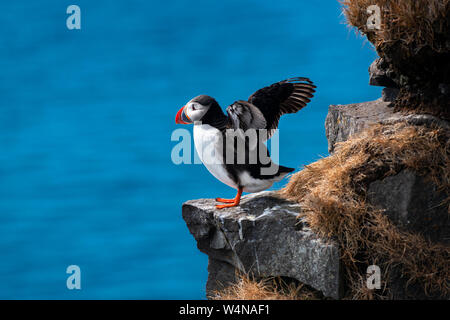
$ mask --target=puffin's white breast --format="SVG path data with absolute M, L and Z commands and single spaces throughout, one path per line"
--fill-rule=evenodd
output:
M 206 124 L 194 124 L 194 143 L 199 157 L 205 166 L 212 175 L 225 184 L 233 188 L 238 188 L 237 184 L 231 178 L 226 170 L 221 150 L 223 145 L 222 142 L 222 133 L 214 127 Z

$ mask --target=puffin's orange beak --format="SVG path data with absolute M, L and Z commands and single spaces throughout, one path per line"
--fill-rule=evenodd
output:
M 189 118 L 184 111 L 185 106 L 184 106 L 177 112 L 175 120 L 176 124 L 189 124 L 193 122 L 189 119 Z

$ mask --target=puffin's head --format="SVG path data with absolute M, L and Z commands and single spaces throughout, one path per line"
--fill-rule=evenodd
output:
M 176 124 L 189 124 L 193 123 L 197 121 L 201 121 L 211 108 L 218 106 L 218 104 L 215 99 L 209 96 L 205 95 L 199 95 L 191 100 L 183 107 L 177 112 L 175 120 Z

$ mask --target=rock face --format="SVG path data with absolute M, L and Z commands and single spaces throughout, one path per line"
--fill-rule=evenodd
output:
M 416 174 L 411 170 L 406 169 L 396 175 L 374 182 L 369 186 L 368 195 L 369 202 L 374 205 L 385 210 L 385 214 L 398 226 L 402 229 L 412 232 L 421 234 L 433 242 L 437 242 L 450 243 L 450 221 L 446 206 L 441 205 L 445 199 L 445 195 L 437 191 L 435 186 Z
M 445 195 L 437 191 L 435 186 L 411 170 L 406 169 L 395 175 L 371 183 L 368 190 L 368 201 L 373 205 L 384 210 L 384 212 L 399 229 L 413 233 L 422 235 L 433 243 L 439 243 L 450 244 L 450 221 L 446 206 L 441 205 L 445 199 Z M 430 299 L 448 299 L 449 297 L 442 296 L 436 293 L 432 296 L 425 294 L 422 288 L 417 283 L 413 284 L 408 283 L 398 266 L 393 266 L 391 270 L 385 275 L 390 288 L 390 299 L 400 300 L 409 299 L 415 299 L 419 300 Z
M 435 186 L 411 170 L 406 169 L 395 175 L 373 182 L 369 185 L 367 199 L 369 203 L 383 210 L 390 220 L 402 230 L 422 235 L 432 242 L 450 244 L 450 218 L 446 206 L 441 205 L 447 196 L 443 192 L 439 192 Z M 389 107 L 389 103 L 380 99 L 375 101 L 346 105 L 330 106 L 328 115 L 326 119 L 326 131 L 330 152 L 335 151 L 336 143 L 345 141 L 351 137 L 355 136 L 370 125 L 376 123 L 389 124 L 403 121 L 415 125 L 438 126 L 450 131 L 449 123 L 434 116 L 421 114 L 403 115 L 395 112 Z M 437 295 L 432 297 L 425 295 L 420 286 L 408 284 L 398 267 L 394 267 L 388 275 L 391 299 L 436 299 L 449 298 Z
M 382 100 L 385 102 L 394 102 L 399 94 L 399 92 L 400 90 L 396 88 L 383 88 L 382 93 Z
M 331 154 L 334 150 L 336 143 L 346 141 L 352 136 L 360 132 L 366 128 L 371 124 L 381 122 L 386 119 L 392 117 L 394 114 L 388 103 L 379 99 L 377 100 L 363 103 L 359 103 L 347 105 L 331 105 L 325 122 L 326 135 L 328 140 L 328 149 Z
M 325 123 L 326 134 L 328 141 L 328 149 L 331 154 L 334 151 L 336 143 L 345 141 L 367 128 L 371 125 L 377 123 L 386 124 L 404 121 L 411 124 L 418 125 L 424 125 L 428 126 L 435 125 L 442 127 L 446 129 L 450 129 L 449 123 L 434 116 L 425 114 L 417 114 L 405 115 L 396 112 L 391 108 L 389 103 L 380 99 L 373 101 L 344 105 L 333 105 L 329 106 L 329 111 Z
M 369 84 L 374 86 L 378 86 L 392 88 L 397 88 L 397 85 L 395 81 L 396 76 L 394 72 L 390 69 L 387 63 L 382 59 L 378 58 L 370 65 L 369 70 Z
M 410 170 L 405 170 L 397 175 L 373 182 L 369 187 L 368 197 L 369 202 L 385 210 L 387 215 L 400 227 L 409 231 L 418 232 L 424 235 L 433 241 L 450 242 L 449 216 L 445 207 L 440 205 L 445 199 L 445 195 L 437 192 L 435 187 Z M 330 105 L 325 124 L 330 153 L 334 151 L 336 143 L 348 140 L 351 136 L 355 136 L 370 125 L 377 123 L 388 124 L 403 121 L 414 125 L 437 126 L 450 130 L 449 123 L 431 115 L 422 115 L 418 114 L 406 115 L 393 112 L 388 103 L 380 99 L 375 101 L 346 105 Z
M 342 290 L 340 273 L 339 252 L 336 244 L 319 239 L 309 228 L 296 219 L 301 209 L 299 205 L 279 198 L 274 192 L 266 191 L 243 197 L 240 207 L 231 208 L 220 210 L 215 210 L 215 201 L 211 199 L 203 199 L 186 202 L 183 206 L 183 217 L 190 231 L 198 243 L 198 248 L 209 256 L 207 295 L 235 280 L 235 270 L 264 277 L 277 276 L 295 279 L 320 291 L 327 297 L 339 298 Z
M 214 199 L 204 199 L 189 201 L 183 204 L 182 213 L 188 227 L 198 244 L 198 248 L 209 256 L 207 291 L 209 295 L 215 291 L 235 281 L 236 270 L 262 277 L 280 276 L 294 279 L 322 292 L 324 296 L 339 299 L 345 289 L 340 268 L 339 251 L 337 244 L 325 241 L 313 233 L 304 222 L 296 218 L 301 210 L 300 205 L 278 198 L 277 193 L 265 191 L 243 197 L 240 207 L 216 210 Z M 375 206 L 384 210 L 385 214 L 401 229 L 421 234 L 433 242 L 450 243 L 450 222 L 448 213 L 445 207 L 440 205 L 445 197 L 444 193 L 439 193 L 434 186 L 411 170 L 404 170 L 396 175 L 372 182 L 368 189 L 368 201 Z M 357 134 L 370 125 L 376 123 L 389 124 L 404 121 L 411 124 L 428 126 L 435 125 L 450 130 L 449 123 L 433 116 L 416 114 L 407 116 L 393 112 L 388 103 L 380 99 L 375 101 L 346 105 L 331 106 L 325 123 L 330 152 L 334 151 L 336 143 L 344 141 Z M 428 298 L 421 289 L 410 286 L 399 270 L 394 268 L 388 275 L 392 299 L 423 299 Z

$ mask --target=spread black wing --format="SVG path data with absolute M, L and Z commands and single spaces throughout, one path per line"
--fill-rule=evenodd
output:
M 238 101 L 228 107 L 227 110 L 231 124 L 234 129 L 243 129 L 244 131 L 250 128 L 259 129 L 268 129 L 268 139 L 277 128 L 280 117 L 284 114 L 291 113 L 295 113 L 307 105 L 314 94 L 316 86 L 307 78 L 297 77 L 278 82 L 257 91 L 249 97 L 248 102 L 242 101 Z

